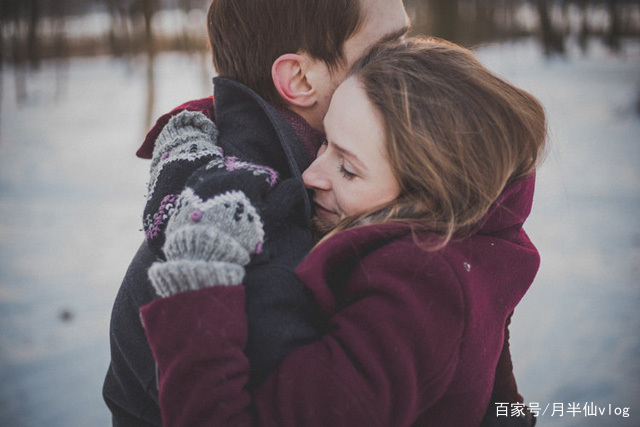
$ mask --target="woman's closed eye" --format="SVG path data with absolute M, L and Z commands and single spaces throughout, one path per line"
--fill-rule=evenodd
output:
M 342 174 L 345 179 L 352 180 L 357 176 L 356 174 L 350 171 L 345 167 L 344 163 L 340 165 L 339 166 L 338 171 Z

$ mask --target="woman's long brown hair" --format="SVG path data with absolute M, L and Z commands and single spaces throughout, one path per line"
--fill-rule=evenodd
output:
M 452 43 L 433 38 L 415 38 L 376 47 L 357 63 L 349 75 L 358 81 L 372 103 L 383 114 L 387 154 L 401 189 L 401 195 L 390 204 L 374 211 L 346 219 L 337 226 L 334 232 L 358 225 L 394 221 L 408 221 L 415 230 L 427 230 L 440 237 L 427 249 L 437 249 L 446 245 L 456 233 L 466 230 L 480 222 L 508 183 L 526 177 L 534 171 L 544 150 L 546 139 L 546 125 L 544 109 L 535 97 L 492 73 L 478 61 L 470 51 Z

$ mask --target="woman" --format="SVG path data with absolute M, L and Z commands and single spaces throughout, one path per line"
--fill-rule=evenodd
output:
M 324 123 L 328 141 L 302 178 L 313 192 L 319 228 L 333 228 L 296 270 L 326 315 L 326 333 L 321 340 L 293 351 L 265 382 L 249 393 L 246 388 L 250 368 L 243 350 L 247 338 L 241 270 L 252 254 L 259 253 L 262 233 L 259 220 L 261 202 L 256 209 L 241 191 L 229 192 L 204 201 L 191 191 L 184 193 L 168 226 L 165 248 L 177 262 L 194 237 L 186 232 L 190 221 L 218 230 L 213 237 L 230 249 L 211 252 L 203 263 L 217 268 L 217 277 L 197 273 L 167 274 L 160 263 L 149 275 L 161 294 L 174 294 L 142 308 L 145 327 L 159 369 L 160 403 L 166 425 L 382 425 L 479 425 L 490 400 L 507 318 L 530 286 L 539 266 L 539 256 L 521 226 L 531 210 L 535 169 L 546 140 L 544 111 L 535 98 L 491 74 L 465 49 L 436 39 L 415 39 L 375 49 L 355 66 L 347 80 L 336 90 Z M 172 293 L 186 281 L 197 291 Z M 269 203 L 267 190 L 262 202 Z

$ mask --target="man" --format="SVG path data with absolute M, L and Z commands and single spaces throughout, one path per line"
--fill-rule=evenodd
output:
M 220 77 L 214 80 L 215 107 L 211 98 L 187 103 L 159 119 L 138 152 L 139 157 L 150 158 L 156 139 L 171 118 L 184 110 L 199 110 L 215 121 L 219 131 L 218 143 L 225 153 L 243 161 L 267 166 L 295 185 L 277 204 L 277 212 L 263 219 L 267 233 L 264 253 L 249 264 L 245 280 L 249 329 L 248 355 L 254 375 L 251 381 L 260 381 L 293 349 L 314 339 L 320 331 L 312 299 L 292 271 L 313 245 L 309 224 L 310 204 L 299 175 L 313 160 L 322 140 L 322 120 L 327 110 L 332 93 L 344 78 L 349 67 L 371 46 L 384 40 L 401 37 L 407 32 L 408 18 L 401 0 L 323 0 L 305 1 L 283 0 L 213 0 L 209 9 L 208 26 L 214 65 Z M 156 297 L 147 277 L 148 268 L 161 256 L 155 249 L 153 224 L 163 217 L 162 204 L 149 197 L 154 209 L 146 210 L 145 228 L 148 239 L 143 243 L 127 271 L 114 305 L 111 324 L 112 359 L 105 381 L 103 395 L 113 415 L 113 425 L 162 425 L 158 406 L 155 366 L 139 317 L 139 308 Z

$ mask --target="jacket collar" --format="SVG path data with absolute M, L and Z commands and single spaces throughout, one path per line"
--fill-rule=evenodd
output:
M 215 109 L 213 95 L 206 98 L 190 101 L 182 104 L 164 115 L 160 116 L 152 128 L 148 131 L 143 142 L 136 152 L 137 156 L 144 159 L 151 159 L 156 139 L 164 127 L 173 116 L 184 110 L 195 111 L 199 111 L 206 115 L 210 120 L 215 120 Z M 325 138 L 323 134 L 310 126 L 309 123 L 296 113 L 286 108 L 276 108 L 277 112 L 281 115 L 285 122 L 291 126 L 305 149 L 309 159 L 314 160 L 321 145 Z
M 270 167 L 278 171 L 283 178 L 301 178 L 301 172 L 310 165 L 311 160 L 297 134 L 277 110 L 249 88 L 231 79 L 220 77 L 214 78 L 215 122 L 219 132 L 219 143 L 228 155 L 226 148 L 233 147 L 234 155 L 240 155 L 244 160 Z
M 308 157 L 313 161 L 317 156 L 318 151 L 325 140 L 326 140 L 326 136 L 321 132 L 315 129 L 303 118 L 289 108 L 281 107 L 275 107 L 278 112 L 293 129 L 300 139 L 306 150 Z
M 529 176 L 511 183 L 506 187 L 498 198 L 492 205 L 484 219 L 475 227 L 471 234 L 482 234 L 486 235 L 509 229 L 521 229 L 525 221 L 531 212 L 535 185 L 535 172 Z
M 535 172 L 523 179 L 508 184 L 500 195 L 492 205 L 482 221 L 471 230 L 458 237 L 466 238 L 477 234 L 501 236 L 508 238 L 519 233 L 522 229 L 525 221 L 531 212 L 535 183 Z M 375 224 L 351 228 L 337 234 L 326 240 L 334 242 L 334 248 L 329 249 L 336 253 L 338 258 L 342 256 L 335 250 L 336 246 L 347 246 L 353 248 L 354 252 L 362 251 L 366 252 L 370 248 L 374 248 L 411 233 L 411 228 L 407 222 L 390 222 L 382 224 Z M 314 248 L 314 251 L 332 246 L 323 243 Z M 419 239 L 428 239 L 434 236 L 424 232 Z

